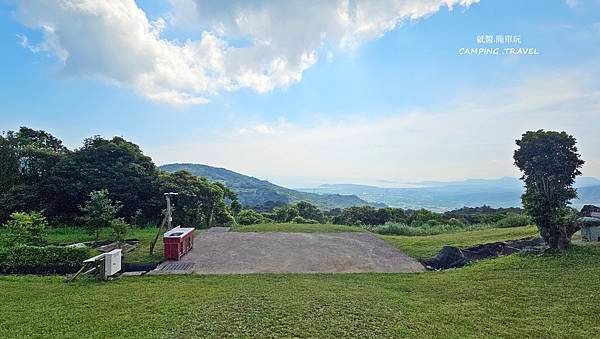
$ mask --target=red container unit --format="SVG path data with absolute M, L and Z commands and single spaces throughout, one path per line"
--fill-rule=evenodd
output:
M 181 228 L 179 226 L 170 230 L 163 235 L 164 251 L 164 255 L 165 259 L 170 260 L 179 260 L 189 251 L 193 248 L 193 234 L 194 228 Z

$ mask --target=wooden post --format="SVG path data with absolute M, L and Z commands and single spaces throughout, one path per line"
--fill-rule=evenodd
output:
M 154 239 L 150 245 L 150 254 L 154 254 L 154 249 L 160 235 L 163 231 L 166 224 L 167 230 L 172 229 L 172 210 L 170 196 L 173 195 L 178 195 L 178 193 L 170 192 L 164 193 L 166 200 L 167 208 L 166 212 L 161 224 L 158 229 L 156 235 Z
M 167 209 L 166 213 L 167 219 L 167 230 L 171 230 L 172 228 L 172 224 L 171 205 L 170 194 L 165 194 L 167 205 Z

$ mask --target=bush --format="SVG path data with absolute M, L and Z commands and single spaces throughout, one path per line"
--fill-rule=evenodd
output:
M 400 223 L 393 223 L 389 222 L 383 225 L 371 226 L 363 226 L 367 229 L 372 232 L 384 235 L 420 236 L 432 235 L 457 232 L 464 231 L 482 229 L 495 227 L 493 224 L 476 224 L 472 225 L 456 224 L 424 224 L 421 226 L 413 226 Z
M 55 246 L 40 247 L 19 245 L 21 246 L 0 248 L 0 274 L 64 274 L 76 272 L 82 265 L 82 261 L 91 256 L 89 249 L 85 248 L 74 248 Z
M 315 224 L 319 223 L 319 221 L 311 219 L 307 219 L 300 216 L 295 216 L 291 221 L 292 223 L 303 224 Z
M 451 218 L 446 222 L 450 225 L 455 226 L 464 226 L 464 223 L 460 220 L 456 218 Z
M 10 215 L 10 219 L 4 226 L 7 230 L 7 234 L 5 234 L 2 242 L 12 244 L 41 245 L 45 243 L 44 237 L 46 233 L 47 223 L 46 219 L 40 212 L 31 212 L 27 213 L 23 212 L 15 212 Z
M 530 225 L 533 223 L 532 219 L 528 216 L 524 214 L 516 214 L 512 213 L 507 215 L 501 219 L 496 222 L 496 227 L 506 228 L 513 227 L 518 227 Z
M 258 224 L 262 222 L 263 222 L 264 218 L 261 214 L 253 210 L 249 209 L 244 209 L 246 210 L 243 210 L 238 214 L 237 219 L 238 224 L 243 225 L 249 225 Z
M 387 208 L 377 209 L 371 206 L 354 206 L 343 209 L 339 215 L 333 218 L 333 222 L 336 224 L 351 225 L 355 226 L 366 225 L 380 225 L 390 221 L 393 217 L 396 221 L 404 218 L 404 210 Z
M 115 241 L 119 242 L 123 242 L 125 238 L 131 227 L 123 218 L 117 218 L 112 220 L 110 224 L 112 232 L 112 236 Z

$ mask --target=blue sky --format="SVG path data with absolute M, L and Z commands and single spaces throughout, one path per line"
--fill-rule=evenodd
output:
M 10 1 L 0 4 L 0 74 L 0 125 L 4 131 L 24 125 L 50 131 L 72 148 L 79 147 L 83 138 L 98 134 L 107 137 L 120 135 L 139 144 L 157 163 L 194 162 L 225 167 L 293 187 L 332 182 L 372 183 L 380 180 L 405 181 L 500 177 L 518 175 L 511 162 L 514 140 L 527 129 L 563 129 L 577 136 L 586 163 L 584 175 L 600 177 L 600 134 L 589 123 L 600 118 L 600 0 L 552 1 L 455 1 L 451 10 L 440 1 L 364 1 L 351 8 L 334 1 L 314 2 L 312 8 L 295 1 L 215 2 L 197 0 L 74 2 L 72 7 L 62 8 L 52 1 Z M 535 48 L 538 55 L 459 55 L 459 48 Z M 521 44 L 477 44 L 479 35 L 519 36 Z

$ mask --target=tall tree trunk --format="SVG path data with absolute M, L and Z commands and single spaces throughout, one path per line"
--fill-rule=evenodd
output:
M 561 250 L 565 250 L 569 248 L 571 243 L 571 234 L 569 234 L 567 227 L 563 226 L 564 225 L 559 225 L 558 227 L 557 225 L 558 241 L 558 249 Z
M 552 239 L 552 235 L 551 228 L 547 226 L 545 227 L 538 225 L 538 228 L 541 236 L 547 248 L 551 248 Z
M 568 231 L 566 227 L 559 225 L 554 225 L 550 227 L 545 229 L 541 233 L 542 237 L 546 244 L 547 249 L 552 251 L 558 250 L 562 251 L 567 249 L 570 245 L 571 241 L 571 236 Z

